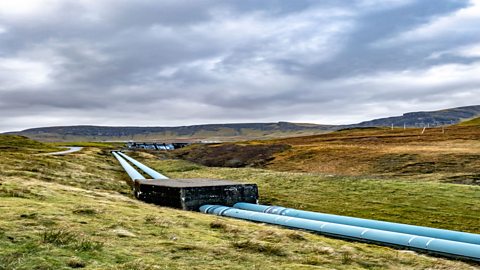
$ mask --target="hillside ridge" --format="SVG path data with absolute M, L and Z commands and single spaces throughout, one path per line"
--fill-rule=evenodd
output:
M 104 126 L 86 125 L 64 126 L 44 127 L 27 129 L 22 131 L 6 133 L 21 135 L 41 141 L 126 141 L 130 140 L 139 141 L 158 141 L 181 140 L 198 141 L 202 140 L 219 141 L 236 141 L 241 140 L 264 139 L 316 135 L 347 128 L 368 127 L 383 127 L 392 125 L 396 127 L 417 127 L 447 125 L 457 124 L 465 120 L 480 116 L 480 105 L 476 105 L 433 111 L 410 112 L 399 116 L 381 118 L 350 125 L 329 125 L 285 122 L 255 123 L 210 124 L 168 127 L 164 126 L 152 127 L 130 126 Z
M 476 105 L 472 106 L 468 106 L 432 111 L 428 111 L 410 112 L 406 113 L 401 116 L 396 116 L 371 120 L 352 125 L 355 127 L 368 127 L 389 126 L 393 125 L 397 127 L 417 127 L 432 126 L 451 125 L 456 124 L 466 119 L 480 116 L 480 105 Z
M 304 135 L 310 135 L 323 133 L 336 130 L 338 126 L 282 122 L 276 123 L 250 123 L 228 124 L 212 124 L 169 127 L 144 127 L 128 126 L 124 127 L 96 126 L 90 125 L 68 126 L 46 127 L 29 129 L 18 132 L 12 132 L 8 134 L 15 134 L 22 135 L 42 141 L 105 141 L 112 140 L 123 141 L 132 140 L 151 141 L 180 139 L 193 140 L 215 140 L 229 138 L 233 138 L 230 140 L 243 139 L 253 139 L 265 137 L 272 137 L 270 138 Z

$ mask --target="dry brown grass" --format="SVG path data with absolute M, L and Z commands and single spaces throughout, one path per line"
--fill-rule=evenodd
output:
M 480 183 L 480 126 L 454 127 L 427 129 L 422 135 L 422 129 L 393 129 L 379 128 L 346 130 L 320 135 L 297 137 L 267 141 L 254 141 L 233 143 L 217 145 L 199 145 L 180 150 L 174 153 L 175 157 L 181 158 L 208 166 L 219 167 L 258 167 L 271 169 L 279 171 L 306 172 L 341 175 L 359 176 L 370 175 L 390 175 L 411 177 L 470 184 Z M 286 146 L 281 149 L 274 149 L 279 145 Z
M 480 169 L 480 127 L 448 127 L 443 134 L 441 128 L 429 129 L 422 135 L 420 129 L 399 129 L 393 130 L 387 129 L 355 130 L 341 131 L 323 135 L 292 138 L 272 141 L 276 143 L 284 143 L 293 146 L 290 150 L 275 155 L 275 159 L 268 164 L 266 168 L 282 171 L 293 171 L 312 172 L 345 175 L 374 175 L 378 174 L 411 175 L 422 175 L 427 177 L 432 174 L 442 174 L 440 180 L 447 180 L 452 177 L 464 174 L 468 178 L 478 173 Z

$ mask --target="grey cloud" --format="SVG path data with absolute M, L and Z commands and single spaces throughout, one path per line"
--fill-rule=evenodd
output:
M 411 109 L 439 109 L 443 106 L 469 105 L 474 94 L 478 94 L 479 81 L 470 77 L 478 71 L 478 59 L 462 57 L 455 51 L 476 44 L 476 38 L 458 32 L 455 40 L 440 35 L 429 40 L 409 41 L 408 46 L 392 45 L 380 47 L 375 45 L 431 23 L 443 16 L 449 16 L 468 6 L 469 1 L 448 1 L 434 2 L 405 0 L 297 1 L 232 1 L 141 0 L 75 1 L 55 1 L 47 8 L 29 10 L 28 16 L 0 10 L 0 101 L 0 131 L 47 125 L 100 124 L 117 125 L 183 125 L 199 123 L 277 121 L 308 121 L 320 123 L 349 123 L 375 117 L 401 113 Z M 431 72 L 440 74 L 442 68 L 453 73 L 455 81 L 432 80 Z M 447 101 L 440 101 L 449 96 L 455 96 Z

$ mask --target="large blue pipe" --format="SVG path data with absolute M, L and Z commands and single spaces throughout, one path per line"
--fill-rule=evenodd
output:
M 336 215 L 313 212 L 275 206 L 270 206 L 245 203 L 238 203 L 234 205 L 234 207 L 240 209 L 251 211 L 260 212 L 304 219 L 348 225 L 388 231 L 415 235 L 435 238 L 480 245 L 480 235 L 478 234 L 469 233 L 419 226 L 381 221 L 351 217 Z
M 118 154 L 129 161 L 144 172 L 149 175 L 154 179 L 167 179 L 169 178 L 165 176 L 156 171 L 149 167 L 132 158 L 121 152 L 118 152 Z
M 480 261 L 480 245 L 473 244 L 408 234 L 347 225 L 293 217 L 250 211 L 230 207 L 215 205 L 205 205 L 200 207 L 200 212 L 211 214 L 278 225 L 299 229 L 303 229 L 320 233 L 325 235 L 354 240 L 376 243 L 391 246 L 400 247 L 428 252 L 447 256 Z
M 136 170 L 125 160 L 115 152 L 112 152 L 112 153 L 117 160 L 118 160 L 120 164 L 124 169 L 133 181 L 137 179 L 144 179 L 146 178 L 142 175 Z

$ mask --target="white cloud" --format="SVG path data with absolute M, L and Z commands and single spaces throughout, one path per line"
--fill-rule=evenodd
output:
M 472 45 L 466 46 L 465 46 L 458 48 L 458 50 L 454 53 L 457 55 L 465 57 L 480 57 L 480 43 Z
M 375 11 L 389 9 L 393 9 L 411 4 L 415 1 L 413 0 L 357 0 L 356 3 L 358 7 L 367 10 L 367 11 L 371 10 Z
M 432 53 L 428 58 L 429 59 L 439 59 L 443 57 L 444 56 L 456 56 L 468 58 L 476 58 L 480 57 L 480 43 L 473 43 L 475 44 L 470 44 L 465 46 L 461 46 L 453 49 L 436 52 Z
M 18 88 L 25 88 L 36 87 L 47 84 L 50 80 L 49 75 L 52 69 L 47 64 L 26 59 L 16 58 L 0 58 L 0 80 L 2 83 L 0 86 L 0 90 L 14 90 Z
M 435 17 L 427 23 L 415 28 L 399 34 L 391 38 L 377 42 L 373 45 L 381 47 L 402 45 L 406 43 L 413 42 L 426 41 L 434 39 L 453 39 L 470 35 L 473 37 L 480 35 L 480 28 L 478 27 L 480 24 L 480 0 L 470 0 L 470 4 L 466 7 L 444 16 Z
M 224 44 L 225 49 L 233 50 L 254 45 L 246 56 L 253 59 L 269 61 L 276 60 L 291 60 L 296 61 L 300 60 L 306 63 L 321 62 L 332 58 L 343 48 L 341 40 L 347 36 L 354 28 L 354 14 L 347 9 L 314 9 L 279 17 L 271 17 L 264 13 L 258 13 L 250 14 L 239 17 L 227 12 L 217 13 L 215 19 L 208 23 L 195 26 L 192 29 L 193 35 L 197 36 L 208 37 L 212 40 Z
M 350 108 L 363 109 L 355 114 L 349 113 L 356 118 L 367 119 L 397 115 L 407 112 L 422 110 L 435 110 L 456 107 L 462 105 L 474 105 L 480 95 L 480 61 L 472 64 L 444 64 L 425 69 L 411 69 L 400 72 L 381 72 L 363 76 L 332 80 L 316 86 L 321 91 L 327 89 L 334 94 L 335 99 L 340 100 L 342 111 Z M 323 95 L 313 92 L 305 98 L 312 100 L 318 99 Z
M 423 97 L 427 98 L 431 94 L 445 93 L 449 94 L 453 91 L 469 91 L 473 88 L 479 88 L 475 91 L 480 91 L 480 77 L 475 74 L 480 74 L 480 62 L 476 62 L 472 64 L 445 64 L 436 66 L 426 69 L 410 69 L 399 72 L 382 72 L 352 78 L 332 80 L 327 85 L 333 89 L 344 89 L 357 87 L 357 93 L 360 92 L 360 96 L 368 98 L 373 98 L 377 95 L 385 95 L 398 96 L 398 98 Z M 370 91 L 361 92 L 368 89 Z
M 379 72 L 360 76 L 315 82 L 310 82 L 310 91 L 303 91 L 297 94 L 302 98 L 296 101 L 296 105 L 301 114 L 292 116 L 307 121 L 321 123 L 346 124 L 382 117 L 388 117 L 414 111 L 435 110 L 478 104 L 478 98 L 480 94 L 480 61 L 472 64 L 444 64 L 425 69 L 410 69 L 400 72 Z
M 39 14 L 51 10 L 62 0 L 2 0 L 0 3 L 0 15 L 10 17 L 26 17 Z

